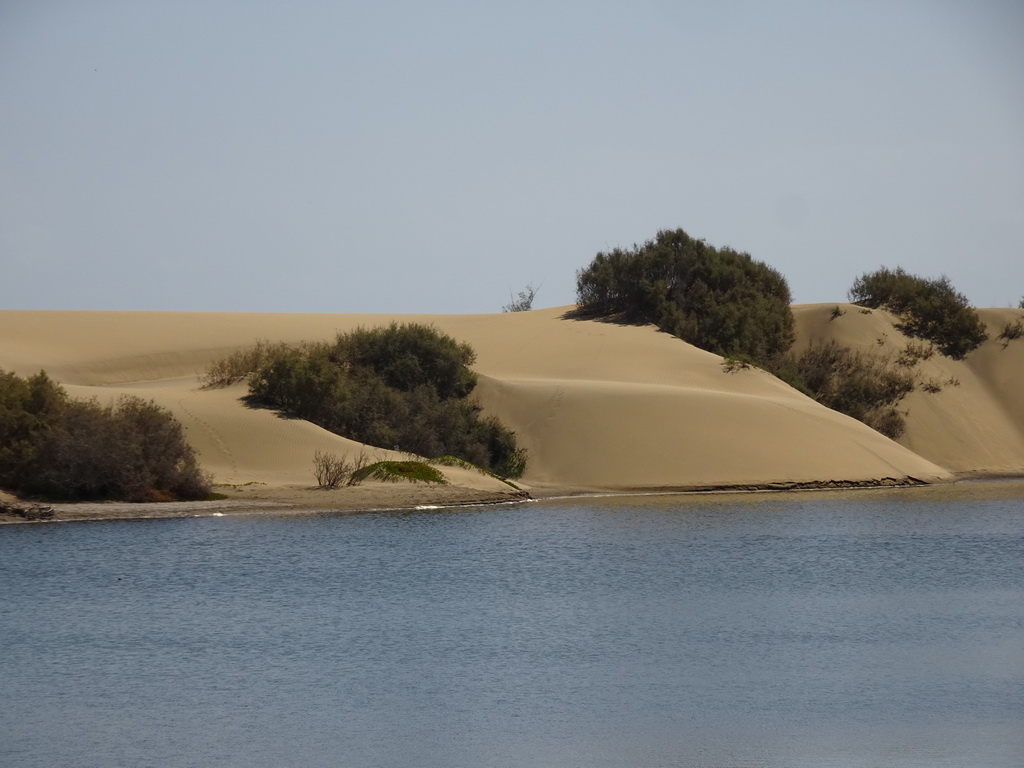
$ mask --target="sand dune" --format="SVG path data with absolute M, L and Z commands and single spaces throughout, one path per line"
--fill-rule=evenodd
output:
M 182 421 L 202 463 L 220 483 L 279 495 L 313 487 L 312 454 L 319 448 L 353 456 L 362 450 L 382 459 L 392 453 L 363 446 L 307 423 L 244 405 L 245 385 L 216 390 L 201 390 L 196 377 L 212 359 L 260 339 L 291 341 L 332 338 L 335 332 L 397 320 L 427 322 L 476 348 L 480 404 L 514 429 L 531 456 L 524 486 L 547 494 L 561 490 L 628 491 L 915 478 L 930 481 L 948 479 L 951 471 L 1024 472 L 1024 399 L 1019 385 L 1024 364 L 1024 339 L 1004 346 L 993 340 L 961 362 L 934 358 L 923 364 L 929 377 L 960 380 L 936 395 L 916 394 L 906 402 L 910 410 L 908 434 L 897 444 L 853 420 L 822 407 L 766 373 L 752 368 L 728 374 L 717 357 L 650 328 L 564 318 L 568 307 L 509 314 L 432 316 L 0 311 L 0 367 L 26 376 L 43 368 L 75 395 L 109 399 L 125 392 L 150 398 L 171 410 Z M 795 307 L 802 345 L 832 339 L 866 348 L 897 350 L 906 342 L 886 312 L 861 313 L 855 306 L 831 320 L 832 304 Z M 445 468 L 454 490 L 502 494 L 508 487 L 477 472 Z M 1015 310 L 985 310 L 982 316 L 995 327 L 1019 315 Z
M 958 473 L 1024 473 L 1024 338 L 1007 341 L 998 338 L 1004 326 L 1024 317 L 1024 311 L 1017 309 L 980 309 L 979 314 L 987 326 L 989 340 L 962 360 L 953 360 L 937 353 L 918 365 L 922 376 L 940 387 L 940 392 L 915 391 L 905 400 L 902 407 L 907 411 L 907 432 L 897 441 L 919 455 Z M 895 328 L 892 313 L 880 310 L 865 312 L 859 307 L 848 304 L 838 305 L 845 314 L 832 318 L 836 303 L 794 306 L 798 332 L 797 349 L 834 340 L 841 345 L 894 357 L 912 340 Z
M 270 497 L 297 493 L 313 486 L 312 455 L 318 448 L 352 456 L 362 451 L 375 458 L 394 457 L 392 452 L 360 445 L 308 423 L 244 405 L 245 385 L 204 391 L 196 376 L 215 358 L 260 339 L 291 341 L 332 338 L 336 332 L 398 320 L 430 323 L 476 348 L 480 403 L 516 431 L 531 457 L 524 484 L 535 491 L 628 491 L 915 478 L 932 481 L 950 478 L 950 472 L 1024 473 L 1024 339 L 1006 342 L 996 338 L 1004 325 L 1024 315 L 1020 310 L 980 310 L 992 338 L 961 362 L 936 355 L 920 364 L 922 376 L 942 387 L 939 393 L 915 392 L 906 401 L 908 429 L 898 444 L 816 403 L 756 368 L 726 373 L 719 358 L 650 328 L 566 319 L 566 307 L 522 313 L 485 315 L 355 315 L 1 311 L 0 316 L 0 367 L 25 376 L 44 368 L 75 396 L 109 399 L 127 392 L 157 401 L 181 419 L 204 467 L 241 496 L 246 488 Z M 843 314 L 833 317 L 834 304 L 795 306 L 800 347 L 833 340 L 847 346 L 895 356 L 910 341 L 894 327 L 891 314 L 840 304 Z M 478 472 L 445 468 L 452 485 L 445 493 L 418 492 L 417 504 L 472 492 L 502 494 L 508 487 Z M 366 489 L 358 491 L 362 504 L 373 502 Z

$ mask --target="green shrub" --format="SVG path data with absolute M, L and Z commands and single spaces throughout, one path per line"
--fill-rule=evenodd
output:
M 330 355 L 332 362 L 372 371 L 390 387 L 407 393 L 422 387 L 431 387 L 441 399 L 466 397 L 474 388 L 478 378 L 469 368 L 475 361 L 475 353 L 468 344 L 461 343 L 429 326 L 415 323 L 399 324 L 393 322 L 389 326 L 358 330 L 338 336 Z
M 472 349 L 426 325 L 391 325 L 383 328 L 361 329 L 338 336 L 333 344 L 307 344 L 286 350 L 268 361 L 250 377 L 249 388 L 252 401 L 316 423 L 334 433 L 374 446 L 407 451 L 421 456 L 454 455 L 499 474 L 518 478 L 525 470 L 525 452 L 517 447 L 514 434 L 494 418 L 481 418 L 479 405 L 468 398 L 476 384 L 476 375 L 467 367 L 476 359 Z
M 959 359 L 978 347 L 987 337 L 984 324 L 963 295 L 956 292 L 947 277 L 927 279 L 908 274 L 900 268 L 892 270 L 883 267 L 876 272 L 864 274 L 856 279 L 849 292 L 851 301 L 867 307 L 888 309 L 899 317 L 898 328 L 907 334 L 934 342 L 943 354 Z
M 523 448 L 516 448 L 503 465 L 500 472 L 494 472 L 483 468 L 455 456 L 445 455 L 430 459 L 430 464 L 473 470 L 485 475 L 496 479 L 517 490 L 521 489 L 508 479 L 512 477 L 518 478 L 526 471 L 527 453 Z
M 182 428 L 169 411 L 136 397 L 125 396 L 112 405 L 101 405 L 94 400 L 72 400 L 42 372 L 26 380 L 0 371 L 0 486 L 50 499 L 76 500 L 107 499 L 138 501 L 206 498 L 210 492 L 210 478 L 199 469 L 194 452 L 185 440 Z
M 627 251 L 616 249 L 608 253 L 598 253 L 590 265 L 577 273 L 577 304 L 583 316 L 613 317 L 629 323 L 650 323 L 694 345 L 720 355 L 766 363 L 789 349 L 794 339 L 794 323 L 790 305 L 791 297 L 787 282 L 780 273 L 747 255 L 728 248 L 717 249 L 678 230 L 659 232 L 654 240 Z
M 59 418 L 68 401 L 65 391 L 57 385 L 43 371 L 25 380 L 13 373 L 0 370 L 0 486 L 14 490 L 21 489 L 29 476 L 31 467 L 39 450 L 40 443 Z
M 417 461 L 381 461 L 365 466 L 352 474 L 353 484 L 369 479 L 374 479 L 386 482 L 397 482 L 402 481 L 447 484 L 447 480 L 439 470 L 425 463 Z
M 490 474 L 489 472 L 459 457 L 450 455 L 443 455 L 431 459 L 431 463 L 442 466 L 453 467 L 470 470 L 475 470 L 483 474 Z

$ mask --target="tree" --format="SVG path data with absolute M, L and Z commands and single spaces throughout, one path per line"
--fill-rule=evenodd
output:
M 891 270 L 883 267 L 874 272 L 863 274 L 855 280 L 849 292 L 850 301 L 867 307 L 888 309 L 898 316 L 897 328 L 910 335 L 934 342 L 943 354 L 959 359 L 988 339 L 985 325 L 964 295 L 956 292 L 946 275 L 936 279 L 927 279 L 906 273 L 901 267 Z
M 332 432 L 370 445 L 403 450 L 430 457 L 452 455 L 507 476 L 517 476 L 525 470 L 525 453 L 516 447 L 514 433 L 492 418 L 480 418 L 481 407 L 469 398 L 478 380 L 469 366 L 476 360 L 473 348 L 423 324 L 393 324 L 338 335 L 333 343 L 308 343 L 295 348 L 278 349 L 253 373 L 248 384 L 253 401 L 313 422 Z
M 616 249 L 608 253 L 598 253 L 590 265 L 577 273 L 577 304 L 583 316 L 615 317 L 629 323 L 650 323 L 694 345 L 717 354 L 766 364 L 789 349 L 794 339 L 794 322 L 790 306 L 791 296 L 787 282 L 780 273 L 745 254 L 726 248 L 717 249 L 679 229 L 659 232 L 654 240 L 628 250 Z
M 125 396 L 112 405 L 101 405 L 95 400 L 73 400 L 43 372 L 25 380 L 0 370 L 0 486 L 52 499 L 80 500 L 93 499 L 115 499 L 133 501 L 206 498 L 210 492 L 210 477 L 200 470 L 193 449 L 187 444 L 181 425 L 167 409 L 133 396 Z

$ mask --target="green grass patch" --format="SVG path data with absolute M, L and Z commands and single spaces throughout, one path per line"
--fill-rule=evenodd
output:
M 500 475 L 471 463 L 458 457 L 450 455 L 443 455 L 431 460 L 430 464 L 438 464 L 444 466 L 454 467 L 471 470 L 475 470 L 481 474 L 491 477 L 503 483 L 516 490 L 521 490 L 521 488 L 506 477 Z
M 441 471 L 425 463 L 417 461 L 380 461 L 366 466 L 356 471 L 352 476 L 353 482 L 361 482 L 368 479 L 372 479 L 387 482 L 397 482 L 401 481 L 434 483 L 439 484 L 448 484 L 447 480 Z
M 431 459 L 430 463 L 443 466 L 454 467 L 471 470 L 475 470 L 481 473 L 490 475 L 491 473 L 472 463 L 459 457 L 451 455 L 444 455 Z

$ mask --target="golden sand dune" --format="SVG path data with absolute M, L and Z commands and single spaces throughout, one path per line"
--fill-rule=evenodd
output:
M 958 473 L 1024 473 L 1024 338 L 1009 341 L 998 338 L 1005 325 L 1024 318 L 1024 311 L 1017 309 L 979 309 L 978 313 L 987 326 L 989 340 L 962 360 L 955 360 L 936 353 L 918 365 L 924 379 L 942 389 L 938 392 L 914 391 L 901 405 L 907 412 L 907 431 L 898 441 L 919 455 Z M 794 306 L 798 332 L 797 348 L 834 341 L 843 346 L 896 357 L 911 342 L 920 346 L 922 342 L 907 337 L 894 327 L 894 316 L 883 310 L 864 311 L 856 305 L 840 304 L 842 315 L 832 318 L 836 303 Z
M 260 339 L 293 341 L 333 338 L 335 332 L 396 321 L 427 322 L 476 348 L 480 382 L 476 394 L 482 405 L 516 431 L 531 460 L 523 484 L 534 490 L 636 491 L 706 487 L 875 481 L 890 478 L 947 479 L 950 471 L 1024 472 L 1024 402 L 1019 385 L 1024 364 L 1024 342 L 990 342 L 961 362 L 936 357 L 921 364 L 927 375 L 941 381 L 960 380 L 937 394 L 915 394 L 907 402 L 910 412 L 908 432 L 899 445 L 857 422 L 823 407 L 756 368 L 727 373 L 720 358 L 650 328 L 565 318 L 567 307 L 520 313 L 481 315 L 370 315 L 0 311 L 0 367 L 26 376 L 44 368 L 74 395 L 107 398 L 131 392 L 169 408 L 182 422 L 204 465 L 219 482 L 279 495 L 313 486 L 312 455 L 317 448 L 353 456 L 364 450 L 373 457 L 392 457 L 391 452 L 363 446 L 302 421 L 245 406 L 245 385 L 203 391 L 196 376 L 215 358 Z M 802 345 L 832 339 L 866 348 L 898 350 L 906 342 L 886 312 L 861 313 L 855 306 L 833 320 L 833 304 L 795 307 Z M 454 490 L 504 493 L 508 486 L 473 471 L 444 468 Z M 996 327 L 1022 313 L 1013 310 L 984 310 L 983 317 Z M 429 503 L 435 496 L 421 495 L 416 502 Z

